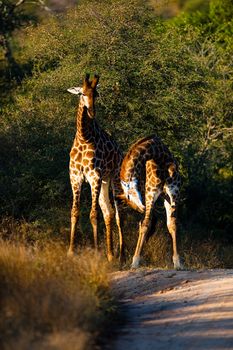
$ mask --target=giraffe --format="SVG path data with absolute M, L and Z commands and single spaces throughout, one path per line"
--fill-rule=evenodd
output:
M 177 208 L 181 183 L 177 162 L 172 155 L 169 150 L 155 134 L 141 139 L 131 146 L 123 160 L 120 174 L 121 182 L 124 194 L 119 197 L 134 209 L 144 214 L 144 219 L 139 225 L 139 235 L 137 244 L 133 258 L 132 268 L 138 268 L 140 261 L 140 257 L 144 243 L 150 234 L 152 229 L 151 224 L 154 214 L 154 209 L 155 203 L 159 196 L 164 196 L 164 204 L 166 211 L 168 230 L 172 238 L 173 246 L 173 264 L 176 269 L 182 268 L 177 250 L 176 236 L 177 228 Z M 141 194 L 143 190 L 145 197 L 145 206 L 143 203 Z
M 68 256 L 74 255 L 76 227 L 79 219 L 81 186 L 84 180 L 88 182 L 91 188 L 92 203 L 90 214 L 90 219 L 93 231 L 95 250 L 98 246 L 97 231 L 97 218 L 98 202 L 102 211 L 106 229 L 107 253 L 108 261 L 112 261 L 113 256 L 112 226 L 114 215 L 114 210 L 109 197 L 109 186 L 113 189 L 116 222 L 118 227 L 120 252 L 120 260 L 123 256 L 123 243 L 121 227 L 121 219 L 120 210 L 117 204 L 117 195 L 122 192 L 120 181 L 120 168 L 123 158 L 123 156 L 117 143 L 103 130 L 99 126 L 95 118 L 95 100 L 98 95 L 97 86 L 99 79 L 99 75 L 94 75 L 93 80 L 90 80 L 90 74 L 86 74 L 82 87 L 73 87 L 68 89 L 69 92 L 80 96 L 80 99 L 77 114 L 77 131 L 70 154 L 70 163 L 69 167 L 70 179 L 73 196 L 73 202 L 71 212 L 71 224 L 70 243 L 68 252 Z

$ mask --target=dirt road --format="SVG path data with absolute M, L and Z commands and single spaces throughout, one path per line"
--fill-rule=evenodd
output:
M 213 350 L 228 349 L 233 349 L 233 270 L 183 271 L 176 271 L 146 269 L 142 270 L 117 272 L 112 274 L 112 288 L 121 301 L 122 312 L 126 317 L 126 322 L 119 327 L 118 335 L 110 347 L 115 350 L 174 350 L 209 349 Z

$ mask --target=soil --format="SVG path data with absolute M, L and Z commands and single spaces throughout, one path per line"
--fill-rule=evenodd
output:
M 184 271 L 145 269 L 122 271 L 113 273 L 111 277 L 113 291 L 120 301 L 120 307 L 125 320 L 119 327 L 117 335 L 108 347 L 114 350 L 155 350 L 206 349 L 216 350 L 225 349 L 233 349 L 233 270 L 214 270 Z

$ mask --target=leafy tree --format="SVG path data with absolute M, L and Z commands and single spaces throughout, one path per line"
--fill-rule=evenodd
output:
M 24 1 L 19 1 L 15 3 L 9 0 L 1 0 L 0 3 L 0 43 L 3 47 L 4 55 L 10 66 L 15 67 L 16 65 L 10 44 L 10 38 L 15 30 L 21 27 L 25 23 L 26 17 L 22 10 L 21 11 L 20 6 Z
M 224 236 L 231 240 L 231 233 L 232 217 L 230 212 L 232 205 L 232 151 L 230 151 L 233 133 L 232 124 L 232 107 L 233 103 L 231 90 L 232 72 L 231 74 L 232 54 L 232 32 L 233 28 L 232 15 L 232 6 L 228 0 L 221 1 L 215 0 L 210 0 L 209 11 L 202 13 L 194 13 L 190 15 L 183 15 L 175 20 L 175 26 L 180 28 L 182 37 L 192 28 L 197 34 L 199 31 L 199 39 L 195 46 L 195 55 L 205 72 L 206 80 L 202 103 L 198 106 L 201 106 L 200 123 L 197 129 L 199 136 L 194 138 L 185 152 L 186 156 L 186 161 L 189 171 L 189 185 L 187 189 L 187 198 L 189 205 L 189 213 L 195 220 L 201 224 L 220 232 L 224 232 Z
M 19 81 L 22 75 L 23 75 L 23 71 L 18 63 L 16 62 L 14 53 L 12 47 L 12 39 L 16 31 L 21 29 L 25 27 L 28 23 L 35 22 L 38 14 L 37 11 L 38 6 L 44 9 L 49 10 L 45 5 L 44 0 L 37 0 L 32 3 L 27 0 L 0 0 L 0 45 L 2 48 L 3 55 L 8 65 L 8 69 L 10 74 L 10 79 L 14 78 Z M 30 10 L 34 6 L 34 11 Z
M 206 1 L 200 0 L 178 0 L 178 2 L 181 7 L 182 11 L 189 12 L 194 12 L 198 11 L 201 12 L 205 12 L 208 10 L 209 4 L 209 0 L 204 0 Z

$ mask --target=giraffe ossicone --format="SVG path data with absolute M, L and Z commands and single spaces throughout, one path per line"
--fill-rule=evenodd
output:
M 83 89 L 80 87 L 73 87 L 69 88 L 66 90 L 72 94 L 79 95 L 83 94 Z

